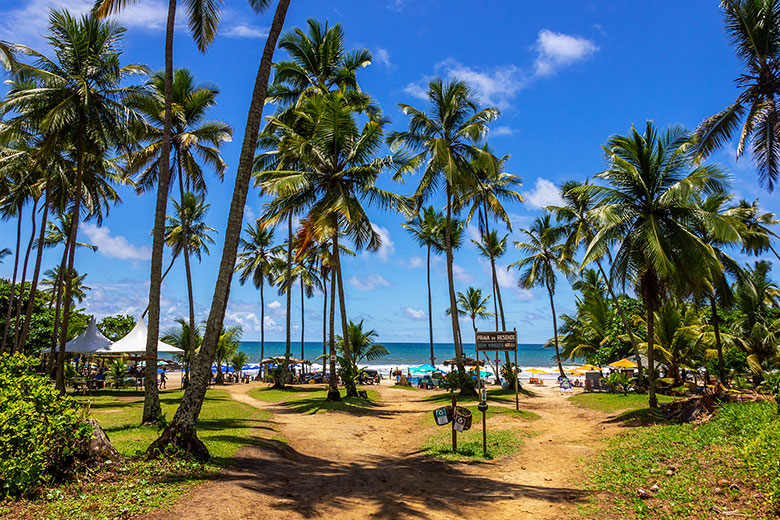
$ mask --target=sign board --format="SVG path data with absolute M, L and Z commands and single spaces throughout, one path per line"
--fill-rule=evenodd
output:
M 507 352 L 516 351 L 517 347 L 517 336 L 516 331 L 491 331 L 489 332 L 476 332 L 475 340 L 476 344 L 476 350 L 479 352 Z
M 450 418 L 447 412 L 446 406 L 433 411 L 434 416 L 436 424 L 440 426 L 448 424 L 450 422 Z
M 462 432 L 466 430 L 466 417 L 460 415 L 456 415 L 454 421 L 455 421 L 453 429 L 459 432 Z

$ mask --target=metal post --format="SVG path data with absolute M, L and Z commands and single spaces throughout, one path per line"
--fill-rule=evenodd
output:
M 515 387 L 516 407 L 516 411 L 519 411 L 519 394 L 518 371 L 517 348 L 517 344 L 515 345 L 514 358 L 515 364 L 514 368 L 515 382 Z M 512 329 L 517 333 L 516 332 L 516 328 Z
M 452 450 L 453 454 L 457 452 L 457 432 L 455 429 L 455 422 L 457 402 L 457 397 L 453 391 L 452 396 L 453 420 L 451 421 L 452 439 Z
M 487 450 L 486 427 L 486 409 L 483 409 L 482 412 L 483 434 L 483 454 L 484 458 L 487 458 Z M 485 408 L 487 407 L 482 407 Z

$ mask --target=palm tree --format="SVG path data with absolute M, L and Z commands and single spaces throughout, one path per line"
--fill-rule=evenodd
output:
M 495 324 L 497 332 L 499 329 L 498 319 L 500 313 L 501 323 L 501 330 L 506 330 L 506 325 L 502 300 L 495 267 L 495 262 L 506 253 L 506 247 L 508 234 L 500 238 L 495 230 L 481 234 L 479 242 L 472 240 L 480 254 L 491 263 L 492 287 L 494 295 L 494 315 L 496 320 Z
M 721 0 L 726 31 L 745 70 L 735 81 L 741 92 L 733 104 L 702 122 L 695 132 L 696 144 L 695 151 L 699 159 L 705 158 L 729 141 L 739 125 L 743 121 L 736 153 L 738 158 L 743 154 L 747 144 L 751 144 L 760 182 L 771 192 L 777 180 L 780 168 L 780 150 L 778 146 L 780 118 L 776 109 L 777 96 L 780 92 L 780 69 L 776 66 L 780 56 L 780 0 Z
M 376 183 L 382 171 L 395 166 L 398 156 L 375 157 L 382 143 L 385 120 L 367 120 L 361 129 L 356 122 L 357 110 L 343 92 L 339 91 L 310 98 L 299 108 L 300 116 L 314 123 L 312 130 L 302 130 L 286 124 L 277 117 L 270 118 L 270 123 L 282 134 L 279 151 L 297 154 L 291 162 L 302 170 L 266 170 L 257 173 L 263 192 L 276 196 L 267 205 L 265 218 L 272 221 L 300 212 L 306 212 L 301 233 L 304 237 L 330 235 L 333 250 L 331 255 L 339 296 L 343 335 L 346 339 L 345 351 L 349 354 L 349 338 L 347 334 L 347 317 L 340 260 L 339 237 L 342 230 L 351 237 L 357 249 L 377 250 L 381 245 L 381 238 L 372 226 L 363 206 L 364 202 L 385 209 L 408 212 L 408 202 L 406 198 L 377 187 Z M 356 395 L 354 383 L 347 378 L 347 394 Z
M 431 279 L 431 253 L 432 249 L 437 253 L 441 252 L 440 245 L 441 245 L 440 236 L 443 229 L 445 217 L 441 212 L 437 212 L 432 205 L 422 209 L 422 213 L 418 212 L 414 219 L 402 225 L 413 237 L 418 244 L 426 248 L 426 263 L 429 331 L 430 349 L 430 361 L 433 366 L 435 363 L 432 318 Z
M 251 278 L 252 282 L 256 288 L 260 290 L 261 351 L 260 355 L 261 359 L 265 359 L 264 350 L 264 330 L 265 326 L 264 295 L 264 287 L 266 283 L 272 285 L 272 263 L 274 259 L 274 249 L 272 245 L 274 238 L 274 229 L 266 227 L 261 219 L 257 219 L 253 227 L 250 223 L 245 229 L 246 238 L 241 239 L 241 251 L 238 255 L 238 263 L 235 270 L 240 273 L 239 281 L 242 286 Z
M 742 235 L 743 245 L 742 249 L 744 253 L 759 255 L 770 250 L 780 262 L 780 256 L 774 248 L 772 244 L 772 239 L 779 236 L 769 227 L 780 224 L 780 220 L 775 219 L 775 213 L 767 212 L 763 214 L 757 199 L 750 204 L 745 200 L 740 200 L 737 211 L 744 227 Z
M 590 213 L 594 208 L 594 198 L 587 190 L 588 182 L 582 183 L 574 181 L 563 182 L 561 189 L 561 195 L 565 203 L 563 206 L 550 206 L 545 208 L 554 214 L 558 223 L 566 229 L 566 244 L 565 253 L 572 259 L 581 246 L 587 246 L 594 238 L 596 231 L 593 221 L 590 217 Z M 634 334 L 628 318 L 623 309 L 602 264 L 602 259 L 599 257 L 594 259 L 625 330 L 631 343 L 638 366 L 638 379 L 641 386 L 643 379 L 643 367 L 641 358 L 639 354 L 638 342 Z M 611 265 L 612 261 L 610 249 L 606 247 L 605 252 Z
M 486 318 L 494 315 L 489 312 L 487 307 L 490 296 L 482 297 L 482 290 L 474 287 L 468 287 L 466 294 L 459 291 L 457 301 L 457 313 L 461 316 L 467 316 L 471 319 L 474 332 L 477 333 L 476 322 L 476 318 Z M 447 314 L 451 314 L 451 309 L 447 309 Z
M 190 264 L 190 257 L 195 256 L 200 263 L 203 253 L 209 254 L 208 244 L 214 244 L 214 240 L 209 234 L 217 231 L 203 222 L 210 206 L 205 203 L 205 197 L 191 192 L 184 192 L 180 203 L 174 200 L 175 216 L 168 216 L 165 231 L 166 244 L 172 248 L 172 258 L 174 259 L 183 253 L 185 264 L 185 270 L 187 282 L 188 296 L 190 344 L 194 344 L 196 327 L 195 322 L 192 276 Z M 191 353 L 192 358 L 190 362 L 194 361 L 194 349 Z
M 348 332 L 349 336 L 348 341 L 351 350 L 347 351 L 345 348 L 345 344 L 342 336 L 336 336 L 336 344 L 339 352 L 344 359 L 352 365 L 352 374 L 355 375 L 359 373 L 358 365 L 363 361 L 375 361 L 390 354 L 388 350 L 384 345 L 376 343 L 374 338 L 378 337 L 378 333 L 373 329 L 366 331 L 363 330 L 363 319 L 358 324 L 350 320 L 348 326 Z
M 196 326 L 195 330 L 191 332 L 189 321 L 182 317 L 175 320 L 179 327 L 173 327 L 164 332 L 160 339 L 160 341 L 170 344 L 182 350 L 182 353 L 173 355 L 175 359 L 184 365 L 185 369 L 185 379 L 189 381 L 189 374 L 191 361 L 194 357 L 194 353 L 199 348 L 201 340 L 200 331 L 200 326 Z
M 565 244 L 561 241 L 565 232 L 564 228 L 552 226 L 551 216 L 548 212 L 544 216 L 536 218 L 529 230 L 521 230 L 528 242 L 515 242 L 515 246 L 528 256 L 510 265 L 507 269 L 515 267 L 522 272 L 518 284 L 520 288 L 528 289 L 542 285 L 547 289 L 550 302 L 554 333 L 554 344 L 556 352 L 556 359 L 561 376 L 566 377 L 561 366 L 557 321 L 554 303 L 554 297 L 556 281 L 556 271 L 569 276 L 572 270 L 571 261 L 565 253 Z
M 739 239 L 738 231 L 711 213 L 696 206 L 694 196 L 725 192 L 725 175 L 719 167 L 705 165 L 693 166 L 689 160 L 690 142 L 688 133 L 676 126 L 659 136 L 652 122 L 648 121 L 643 135 L 632 127 L 630 136 L 612 136 L 603 148 L 608 165 L 606 170 L 598 174 L 597 178 L 606 182 L 606 186 L 589 185 L 585 188 L 596 198 L 596 206 L 591 215 L 599 229 L 585 253 L 583 265 L 600 256 L 609 244 L 617 244 L 618 248 L 611 268 L 610 277 L 624 287 L 627 280 L 632 279 L 638 287 L 646 310 L 650 407 L 658 407 L 655 391 L 654 315 L 665 286 L 684 292 L 696 278 L 709 273 L 719 262 L 711 246 L 703 242 L 694 232 L 697 225 L 712 230 L 716 239 L 726 242 Z
M 240 341 L 243 331 L 240 326 L 233 326 L 224 329 L 220 337 L 215 354 L 216 370 L 217 368 L 216 383 L 221 384 L 225 381 L 222 372 L 222 363 L 229 361 L 238 350 L 240 346 Z
M 230 359 L 230 363 L 235 373 L 237 373 L 240 378 L 243 367 L 248 363 L 249 357 L 247 353 L 239 350 L 240 351 L 235 352 Z
M 128 116 L 133 114 L 121 104 L 123 100 L 135 87 L 121 87 L 130 76 L 146 72 L 145 68 L 137 65 L 121 66 L 119 45 L 124 30 L 114 23 L 100 21 L 92 15 L 86 15 L 77 20 L 64 11 L 51 11 L 49 20 L 50 42 L 54 59 L 26 47 L 24 51 L 35 59 L 35 65 L 25 65 L 25 76 L 32 80 L 11 91 L 5 101 L 0 104 L 3 111 L 14 111 L 21 118 L 38 121 L 42 132 L 58 136 L 58 142 L 69 143 L 74 151 L 76 167 L 72 211 L 74 215 L 68 263 L 65 278 L 63 325 L 60 332 L 60 346 L 57 375 L 57 388 L 64 393 L 63 372 L 66 336 L 70 314 L 72 277 L 75 254 L 75 245 L 81 208 L 85 167 L 95 164 L 113 148 L 130 142 Z
M 173 444 L 199 460 L 208 459 L 208 450 L 195 434 L 195 423 L 199 414 L 210 376 L 210 370 L 223 324 L 243 223 L 243 216 L 257 143 L 273 57 L 275 47 L 283 26 L 290 0 L 279 0 L 263 51 L 250 102 L 236 174 L 235 186 L 229 212 L 222 257 L 200 353 L 193 367 L 191 380 L 173 419 L 159 437 L 148 449 L 148 453 L 155 454 L 163 451 L 168 445 Z M 253 0 L 256 7 L 267 7 L 267 2 L 261 0 Z M 171 0 L 172 6 L 176 0 Z
M 559 328 L 561 347 L 561 355 L 569 360 L 578 359 L 587 359 L 596 354 L 606 343 L 610 339 L 613 316 L 607 300 L 603 295 L 605 286 L 597 273 L 591 269 L 584 269 L 581 274 L 582 278 L 572 284 L 572 288 L 582 292 L 582 298 L 577 298 L 577 311 L 574 317 L 565 314 L 561 316 L 562 323 Z
M 41 282 L 41 285 L 48 288 L 47 292 L 54 294 L 58 292 L 62 293 L 63 277 L 59 272 L 60 268 L 56 266 L 44 272 L 44 278 Z M 87 275 L 86 273 L 80 275 L 75 270 L 72 276 L 72 298 L 80 304 L 86 297 L 86 291 L 91 290 L 91 288 L 84 285 L 84 280 Z
M 3 261 L 3 258 L 11 254 L 11 251 L 7 248 L 2 248 L 4 249 L 0 249 L 0 263 L 4 262 Z
M 494 108 L 478 109 L 472 90 L 462 81 L 444 82 L 437 77 L 429 83 L 428 96 L 432 108 L 431 115 L 409 105 L 399 104 L 400 109 L 411 117 L 408 130 L 389 134 L 387 141 L 393 148 L 406 147 L 416 153 L 409 160 L 404 171 L 411 171 L 424 165 L 422 177 L 414 195 L 419 208 L 443 181 L 446 199 L 445 247 L 450 308 L 456 308 L 456 299 L 453 276 L 453 265 L 454 261 L 451 237 L 451 222 L 453 214 L 453 199 L 475 186 L 475 175 L 470 163 L 486 153 L 475 144 L 486 135 L 489 123 L 498 117 L 499 111 Z M 452 330 L 458 369 L 460 373 L 465 373 L 458 317 L 452 313 Z

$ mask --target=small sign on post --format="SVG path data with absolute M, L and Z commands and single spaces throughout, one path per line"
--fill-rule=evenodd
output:
M 475 336 L 476 342 L 476 350 L 479 352 L 509 352 L 516 351 L 517 347 L 517 336 L 516 331 L 490 331 L 486 332 L 478 331 Z
M 463 416 L 459 415 L 454 418 L 456 419 L 455 420 L 454 429 L 459 432 L 462 432 L 466 430 L 466 418 Z
M 451 420 L 451 415 L 448 411 L 448 407 L 443 407 L 437 409 L 433 412 L 436 424 L 439 426 L 447 425 Z

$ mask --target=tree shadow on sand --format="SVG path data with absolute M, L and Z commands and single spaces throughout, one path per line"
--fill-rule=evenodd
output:
M 276 499 L 273 508 L 297 513 L 306 518 L 322 516 L 325 512 L 339 509 L 346 510 L 354 503 L 375 504 L 374 518 L 427 518 L 430 512 L 458 514 L 462 508 L 479 504 L 487 508 L 494 503 L 507 500 L 539 499 L 553 503 L 570 504 L 585 499 L 586 492 L 573 488 L 522 485 L 471 473 L 472 465 L 447 462 L 431 459 L 417 451 L 400 456 L 367 456 L 360 463 L 343 463 L 301 454 L 281 441 L 258 439 L 252 445 L 242 449 L 234 459 L 234 464 L 219 478 L 232 481 L 246 490 Z

